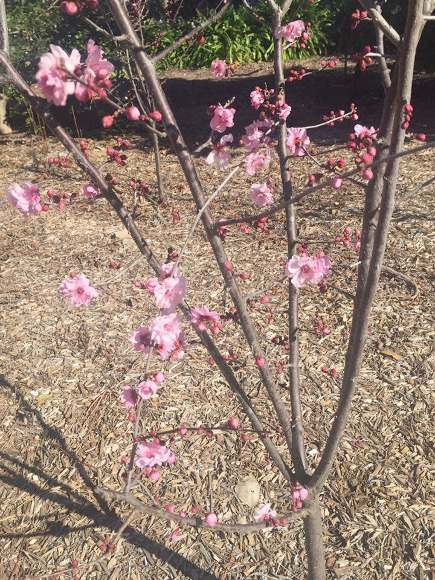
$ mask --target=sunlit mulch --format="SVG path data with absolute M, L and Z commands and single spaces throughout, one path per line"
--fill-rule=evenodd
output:
M 239 536 L 181 528 L 178 542 L 170 541 L 175 525 L 135 513 L 119 539 L 116 534 L 130 512 L 127 506 L 103 501 L 92 492 L 95 485 L 121 489 L 123 468 L 120 458 L 129 451 L 131 426 L 120 402 L 121 386 L 139 381 L 146 359 L 131 348 L 130 333 L 157 313 L 148 293 L 133 284 L 152 275 L 144 260 L 129 267 L 139 253 L 103 200 L 25 220 L 1 196 L 1 356 L 3 379 L 0 401 L 2 474 L 0 488 L 1 578 L 71 578 L 71 560 L 78 559 L 81 578 L 139 579 L 233 579 L 248 578 L 297 579 L 304 578 L 304 546 L 300 522 L 272 532 Z M 323 495 L 327 558 L 331 579 L 427 579 L 431 566 L 430 530 L 433 420 L 431 413 L 433 378 L 433 227 L 435 208 L 432 186 L 405 202 L 395 212 L 386 265 L 408 276 L 414 285 L 384 273 L 373 314 L 364 365 L 351 417 L 335 468 Z M 212 439 L 194 435 L 173 440 L 178 463 L 165 469 L 157 485 L 144 479 L 134 492 L 146 502 L 173 503 L 177 511 L 191 512 L 194 505 L 217 513 L 220 521 L 252 521 L 253 510 L 239 501 L 234 487 L 249 475 L 260 483 L 260 502 L 272 502 L 281 513 L 289 509 L 288 493 L 281 475 L 272 467 L 255 435 L 245 444 L 234 435 L 219 434 Z M 311 465 L 315 467 L 335 411 L 351 312 L 351 300 L 331 288 L 322 296 L 315 287 L 301 291 L 301 364 L 306 442 Z M 183 361 L 153 362 L 153 370 L 164 368 L 167 378 L 156 399 L 145 406 L 144 430 L 163 430 L 179 426 L 223 426 L 230 417 L 244 415 L 194 334 L 187 330 L 189 349 Z M 282 361 L 283 372 L 277 376 L 284 401 L 288 402 L 285 349 L 273 339 L 286 333 L 286 286 L 271 284 L 281 279 L 286 249 L 281 213 L 267 221 L 272 234 L 231 226 L 226 237 L 225 247 L 237 273 L 249 273 L 249 279 L 240 283 L 246 295 L 273 290 L 268 306 L 254 300 L 252 314 L 272 366 Z M 153 197 L 138 199 L 137 222 L 156 255 L 164 262 L 171 247 L 178 251 L 194 220 L 194 207 L 174 156 L 167 152 L 163 160 L 168 207 L 159 207 Z M 54 141 L 16 134 L 2 139 L 2 188 L 14 181 L 32 180 L 43 190 L 77 192 L 85 181 L 76 169 L 61 171 L 45 164 L 45 158 L 61 151 Z M 326 191 L 305 199 L 300 206 L 300 239 L 310 239 L 315 252 L 347 226 L 360 226 L 361 193 L 347 185 L 337 192 Z M 188 303 L 228 313 L 231 304 L 200 228 L 187 248 L 182 269 L 189 282 Z M 230 364 L 257 406 L 278 447 L 284 451 L 271 408 L 259 383 L 257 368 L 237 324 L 228 321 L 216 341 L 222 352 L 238 355 Z M 57 293 L 61 280 L 72 271 L 85 274 L 100 286 L 101 296 L 86 309 L 72 307 Z M 211 208 L 217 218 L 252 212 L 242 171 L 231 181 Z M 330 282 L 352 293 L 354 286 L 356 252 L 341 245 L 327 245 L 335 267 Z M 433 155 L 429 150 L 403 165 L 399 197 L 433 173 Z M 126 167 L 113 169 L 114 174 L 146 180 L 154 192 L 151 154 L 139 151 L 135 139 Z M 219 183 L 222 175 L 199 159 L 198 167 L 209 195 Z M 104 164 L 106 143 L 90 142 L 91 159 Z M 331 333 L 322 339 L 315 332 L 318 316 L 330 323 Z M 117 543 L 116 553 L 103 557 L 100 547 L 106 538 Z M 313 170 L 310 160 L 300 159 L 301 175 Z M 338 370 L 338 380 L 320 370 L 323 365 Z M 126 189 L 122 199 L 131 209 L 133 196 Z M 124 264 L 120 271 L 109 268 L 110 261 Z M 171 212 L 180 212 L 180 222 L 174 226 Z

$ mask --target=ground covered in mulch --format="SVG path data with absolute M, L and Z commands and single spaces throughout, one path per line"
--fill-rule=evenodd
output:
M 153 275 L 104 199 L 25 219 L 8 204 L 0 195 L 2 230 L 0 251 L 1 285 L 0 498 L 0 578 L 71 578 L 71 561 L 77 559 L 81 579 L 302 579 L 304 575 L 304 544 L 300 521 L 274 531 L 243 536 L 181 527 L 178 542 L 170 540 L 176 525 L 134 512 L 128 521 L 128 505 L 104 501 L 93 490 L 98 485 L 121 490 L 124 469 L 121 459 L 129 451 L 132 426 L 119 398 L 123 384 L 136 384 L 144 373 L 145 357 L 132 349 L 130 333 L 158 314 L 148 293 L 134 284 Z M 385 264 L 406 278 L 384 272 L 373 313 L 360 384 L 336 465 L 322 496 L 328 569 L 330 579 L 428 579 L 432 569 L 431 530 L 433 467 L 433 398 L 434 292 L 433 259 L 435 207 L 433 184 L 397 206 L 394 216 Z M 322 190 L 299 203 L 299 238 L 309 241 L 312 253 L 324 249 L 333 259 L 331 286 L 324 295 L 311 286 L 301 289 L 301 369 L 306 443 L 311 467 L 317 464 L 337 403 L 351 313 L 349 294 L 354 291 L 357 255 L 354 249 L 330 242 L 347 227 L 359 228 L 363 194 L 358 187 L 348 184 L 338 191 Z M 234 433 L 217 432 L 213 438 L 195 435 L 173 437 L 177 464 L 164 468 L 158 484 L 144 478 L 135 489 L 136 497 L 190 513 L 195 506 L 216 513 L 220 521 L 244 523 L 253 519 L 253 504 L 271 502 L 280 514 L 289 511 L 288 491 L 280 473 L 271 465 L 255 434 L 243 441 Z M 137 198 L 136 221 L 156 256 L 164 262 L 171 251 L 178 251 L 194 220 L 195 210 L 175 157 L 163 142 L 163 177 L 168 198 L 167 206 L 158 205 L 148 137 L 127 130 L 104 137 L 85 133 L 92 161 L 121 178 L 122 201 L 132 210 L 134 197 L 127 183 L 131 177 L 148 182 L 150 192 Z M 231 226 L 226 233 L 225 248 L 240 280 L 244 294 L 251 299 L 252 315 L 285 402 L 289 401 L 286 379 L 286 353 L 282 338 L 286 331 L 286 287 L 282 280 L 286 249 L 283 215 L 278 213 L 267 221 L 268 232 L 252 227 Z M 152 371 L 163 370 L 168 377 L 158 394 L 145 408 L 143 430 L 169 431 L 182 425 L 217 427 L 243 413 L 193 332 L 185 324 L 188 349 L 183 361 L 152 362 Z M 250 65 L 219 85 L 203 73 L 172 73 L 164 84 L 192 147 L 207 139 L 206 105 L 248 92 L 268 79 L 258 65 Z M 2 163 L 0 171 L 3 192 L 11 182 L 34 181 L 42 191 L 78 192 L 86 180 L 75 166 L 64 171 L 46 163 L 47 157 L 63 154 L 53 138 L 18 133 L 1 138 Z M 359 110 L 362 124 L 375 124 L 380 88 L 375 76 L 358 85 L 341 71 L 294 86 L 294 125 L 320 122 L 322 114 L 346 105 L 355 94 L 369 95 Z M 200 227 L 187 247 L 181 270 L 188 280 L 188 304 L 228 313 L 232 306 Z M 278 448 L 285 452 L 271 407 L 260 384 L 256 365 L 238 325 L 229 319 L 215 340 L 258 409 Z M 239 171 L 210 206 L 216 218 L 253 213 L 246 176 Z M 87 309 L 73 307 L 58 294 L 59 283 L 71 272 L 84 273 L 99 287 L 101 294 Z M 429 149 L 403 162 L 398 199 L 434 174 L 433 154 Z M 417 84 L 415 130 L 434 133 L 433 113 L 424 108 L 434 96 L 434 81 L 421 75 Z M 113 146 L 115 134 L 132 139 L 125 168 L 107 163 L 106 146 Z M 321 160 L 350 127 L 312 132 Z M 199 157 L 197 166 L 208 196 L 217 188 L 223 175 Z M 296 192 L 303 189 L 308 173 L 318 170 L 313 161 L 303 157 L 294 161 Z M 238 484 L 247 479 L 259 495 L 249 506 L 240 499 Z M 252 120 L 252 111 L 235 101 L 240 111 L 239 131 Z M 319 317 L 329 324 L 332 332 L 323 338 L 314 332 Z M 101 556 L 105 540 L 116 544 L 116 552 Z M 321 370 L 323 365 L 337 370 L 337 379 Z M 329 98 L 328 85 L 344 103 Z M 267 292 L 272 296 L 268 305 L 258 299 Z M 109 263 L 123 264 L 117 271 Z

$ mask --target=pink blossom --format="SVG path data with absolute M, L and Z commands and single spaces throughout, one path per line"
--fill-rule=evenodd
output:
M 141 114 L 139 109 L 135 106 L 131 106 L 125 110 L 125 113 L 128 119 L 132 121 L 137 121 L 140 117 Z
M 216 78 L 224 78 L 226 75 L 227 70 L 227 65 L 225 61 L 222 61 L 218 59 L 217 59 L 212 63 L 211 68 L 212 75 Z
M 148 379 L 140 383 L 139 384 L 137 390 L 138 388 L 138 393 L 141 398 L 144 399 L 149 399 L 156 393 L 158 389 L 158 385 L 153 381 L 149 379 Z
M 205 306 L 197 308 L 191 308 L 191 316 L 190 320 L 191 324 L 196 325 L 200 331 L 206 330 L 209 323 L 215 326 L 220 325 L 220 316 L 217 312 L 211 311 Z
M 233 134 L 229 134 L 221 137 L 221 138 L 217 144 L 207 157 L 206 161 L 210 166 L 212 163 L 216 163 L 220 170 L 223 171 L 227 170 L 230 162 L 231 162 L 231 155 L 228 148 L 225 144 L 233 142 Z
M 161 477 L 161 473 L 157 470 L 155 470 L 153 469 L 149 474 L 148 476 L 151 481 L 155 482 L 159 481 Z
M 91 299 L 99 295 L 99 291 L 91 285 L 89 279 L 83 274 L 80 276 L 74 276 L 63 281 L 60 287 L 59 292 L 69 299 L 75 306 L 89 306 Z
M 271 510 L 271 505 L 272 504 L 269 503 L 265 504 L 260 504 L 255 508 L 254 513 L 254 518 L 257 522 L 264 521 L 275 518 L 277 514 L 276 510 Z
M 135 390 L 130 386 L 127 385 L 123 387 L 123 391 L 121 395 L 121 400 L 123 404 L 127 409 L 131 409 L 135 407 L 137 402 L 137 394 Z
M 338 176 L 334 176 L 331 180 L 330 183 L 331 187 L 335 188 L 333 189 L 338 189 L 342 187 L 343 182 L 342 178 Z
M 234 122 L 233 118 L 236 111 L 234 108 L 225 108 L 220 105 L 214 109 L 214 114 L 213 118 L 210 123 L 211 129 L 220 133 L 224 132 L 226 128 L 230 128 L 234 126 Z
M 180 532 L 179 528 L 176 528 L 172 534 L 171 537 L 171 541 L 174 542 L 178 541 L 180 538 Z
M 161 360 L 165 360 L 171 356 L 177 360 L 183 357 L 184 353 L 183 347 L 184 339 L 184 332 L 181 325 L 181 318 L 174 313 L 155 318 L 149 327 L 151 339 Z
M 251 186 L 250 191 L 250 196 L 252 200 L 260 206 L 272 204 L 274 201 L 273 193 L 273 189 L 269 188 L 265 183 L 261 184 L 256 183 Z
M 377 133 L 374 127 L 373 126 L 369 128 L 366 127 L 359 124 L 358 124 L 354 126 L 354 132 L 355 134 L 361 141 L 366 138 L 372 141 L 376 141 L 377 137 Z
M 87 184 L 83 186 L 83 191 L 84 195 L 88 198 L 93 198 L 99 194 L 99 191 L 97 187 L 93 184 Z
M 176 458 L 175 454 L 171 451 L 167 460 L 166 461 L 167 464 L 174 464 L 176 462 Z M 181 513 L 180 514 L 181 516 Z
M 165 381 L 165 377 L 164 373 L 163 373 L 159 371 L 159 372 L 156 373 L 154 379 L 157 384 L 160 384 L 164 382 Z
M 255 90 L 250 93 L 251 105 L 256 109 L 258 109 L 263 102 L 264 104 L 264 94 L 262 90 L 258 87 Z
M 87 46 L 88 55 L 79 76 L 81 83 L 77 83 L 75 90 L 75 97 L 82 102 L 86 102 L 99 93 L 92 89 L 98 89 L 98 84 L 103 81 L 113 72 L 114 68 L 113 64 L 103 58 L 104 53 L 92 39 L 88 41 Z
M 137 453 L 139 457 L 136 461 L 136 466 L 143 468 L 149 467 L 160 466 L 167 461 L 170 456 L 170 452 L 165 446 L 158 443 L 142 443 L 138 446 Z
M 102 124 L 103 128 L 110 128 L 114 123 L 114 117 L 111 115 L 107 115 L 102 118 Z
M 297 20 L 288 23 L 283 26 L 277 26 L 274 31 L 275 37 L 278 39 L 284 38 L 287 42 L 291 43 L 295 41 L 299 37 L 300 37 L 305 29 L 305 23 L 301 20 Z
M 306 255 L 300 256 L 293 256 L 285 266 L 285 274 L 290 278 L 293 285 L 297 288 L 299 288 L 305 284 L 317 284 L 321 282 L 323 276 L 328 275 L 331 264 L 331 259 L 327 256 L 315 257 L 313 258 Z
M 216 515 L 213 513 L 209 513 L 205 518 L 204 523 L 210 527 L 215 527 L 217 523 L 218 519 Z
M 291 112 L 292 108 L 287 103 L 283 103 L 278 105 L 278 118 L 281 120 L 285 121 Z
M 167 309 L 171 309 L 173 308 L 182 302 L 186 294 L 186 281 L 185 277 L 181 276 L 177 278 L 167 278 L 164 280 L 154 288 L 154 296 L 156 301 L 156 305 L 160 308 Z
M 244 146 L 248 149 L 252 151 L 256 151 L 260 147 L 262 140 L 264 136 L 264 132 L 257 127 L 253 124 L 246 127 L 245 126 L 246 134 L 242 136 L 242 141 Z
M 145 286 L 150 294 L 154 294 L 156 288 L 160 285 L 159 282 L 158 278 L 154 277 L 150 277 L 145 283 Z
M 77 14 L 78 12 L 78 7 L 76 3 L 71 1 L 62 1 L 60 5 L 61 10 L 65 13 L 72 16 Z
M 248 175 L 254 175 L 260 171 L 268 167 L 271 159 L 269 155 L 265 155 L 257 152 L 254 152 L 247 155 L 245 159 L 246 163 L 246 171 Z
M 305 156 L 305 147 L 310 144 L 310 140 L 307 134 L 306 129 L 302 128 L 288 128 L 287 133 L 287 138 L 286 143 L 288 148 L 293 156 Z
M 73 73 L 80 64 L 80 53 L 74 48 L 69 56 L 61 47 L 55 45 L 50 45 L 50 51 L 42 55 L 38 64 L 39 69 L 36 75 L 37 83 L 39 88 L 47 100 L 47 101 L 59 106 L 65 106 L 68 95 L 74 94 L 75 82 L 69 78 L 69 73 Z
M 30 182 L 25 182 L 22 187 L 17 183 L 13 183 L 7 190 L 6 196 L 7 200 L 19 210 L 24 216 L 37 215 L 42 211 L 41 199 L 38 187 Z
M 149 327 L 140 327 L 137 331 L 133 332 L 131 339 L 133 343 L 134 347 L 136 351 L 148 352 L 150 346 L 152 346 L 151 332 Z

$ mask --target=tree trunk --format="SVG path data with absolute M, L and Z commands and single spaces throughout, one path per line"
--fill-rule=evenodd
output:
M 7 105 L 8 97 L 0 93 L 0 134 L 5 135 L 3 134 L 8 134 L 12 133 L 12 129 L 7 122 Z
M 308 509 L 309 515 L 304 518 L 304 526 L 305 540 L 308 568 L 307 580 L 326 580 L 326 574 L 325 555 L 322 530 L 322 517 L 318 498 L 314 498 Z

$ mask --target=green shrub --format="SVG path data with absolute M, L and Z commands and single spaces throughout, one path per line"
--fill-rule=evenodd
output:
M 204 32 L 205 43 L 201 45 L 194 40 L 169 54 L 162 64 L 161 68 L 192 68 L 207 67 L 214 59 L 219 58 L 229 63 L 259 62 L 271 60 L 273 52 L 273 31 L 264 24 L 263 16 L 267 16 L 267 5 L 263 2 L 255 16 L 243 6 L 237 7 L 232 6 L 225 14 L 223 19 L 207 28 Z M 292 49 L 287 51 L 287 56 L 293 58 L 297 57 L 302 58 L 325 53 L 329 43 L 326 31 L 331 24 L 331 13 L 329 9 L 306 3 L 300 13 L 295 17 L 312 23 L 312 34 L 306 49 Z M 192 24 L 190 20 L 179 19 L 176 23 L 171 20 L 159 21 L 148 19 L 144 22 L 143 31 L 148 49 L 154 54 L 169 46 L 181 36 L 191 30 Z M 198 13 L 198 20 L 205 17 Z

